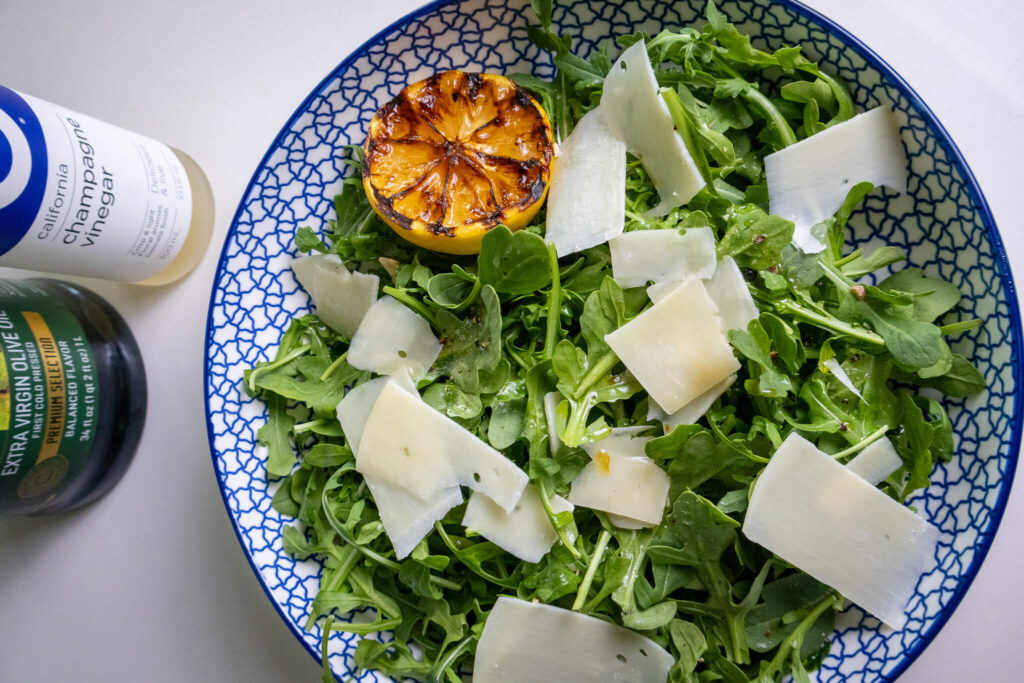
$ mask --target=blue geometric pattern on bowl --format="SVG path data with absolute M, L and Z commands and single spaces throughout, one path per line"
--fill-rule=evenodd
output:
M 526 29 L 533 19 L 526 0 L 458 0 L 430 4 L 382 31 L 344 61 L 302 103 L 267 152 L 240 203 L 223 250 L 211 298 L 207 335 L 205 384 L 209 435 L 216 474 L 239 540 L 265 590 L 295 635 L 319 659 L 320 626 L 307 633 L 302 627 L 317 591 L 320 566 L 314 561 L 295 561 L 280 550 L 281 529 L 288 522 L 269 505 L 276 485 L 268 484 L 255 432 L 265 419 L 265 406 L 239 389 L 243 370 L 272 357 L 279 339 L 292 317 L 309 309 L 308 298 L 288 269 L 295 229 L 306 224 L 320 231 L 333 216 L 332 199 L 348 169 L 340 162 L 345 144 L 362 142 L 372 113 L 406 84 L 445 68 L 552 76 L 551 60 L 528 43 Z M 899 117 L 910 166 L 909 194 L 874 193 L 852 221 L 855 244 L 870 249 L 883 242 L 908 249 L 911 264 L 951 280 L 963 290 L 962 317 L 984 317 L 984 327 L 957 340 L 953 349 L 973 359 L 988 381 L 989 391 L 967 400 L 946 402 L 959 444 L 952 462 L 935 470 L 932 486 L 911 502 L 943 532 L 934 569 L 921 578 L 905 630 L 893 633 L 853 606 L 842 615 L 831 653 L 815 676 L 820 681 L 892 680 L 925 648 L 961 599 L 987 551 L 1003 511 L 1021 442 L 1021 333 L 1016 297 L 1003 248 L 983 196 L 953 142 L 917 95 L 882 60 L 838 26 L 796 2 L 726 0 L 720 8 L 759 44 L 771 48 L 794 42 L 848 82 L 859 108 L 891 104 Z M 575 52 L 585 56 L 606 40 L 642 29 L 650 33 L 703 21 L 704 0 L 664 3 L 645 1 L 569 0 L 556 3 L 555 24 L 576 37 Z M 352 672 L 356 636 L 334 633 L 330 641 L 332 670 L 343 677 Z M 365 672 L 358 680 L 374 680 L 377 675 Z

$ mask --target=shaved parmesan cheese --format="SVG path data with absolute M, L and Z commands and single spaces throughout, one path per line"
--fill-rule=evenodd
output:
M 572 483 L 568 500 L 575 505 L 608 512 L 646 527 L 655 526 L 661 521 L 666 507 L 670 482 L 668 476 L 655 462 L 643 455 L 643 448 L 651 437 L 638 437 L 618 435 L 585 445 L 592 458 Z
M 550 451 L 553 455 L 561 448 L 562 443 L 557 433 L 556 422 L 556 411 L 557 407 L 564 397 L 558 392 L 548 392 L 544 397 L 544 406 L 549 438 Z
M 667 412 L 675 412 L 717 385 L 741 368 L 722 330 L 716 307 L 700 280 L 692 279 L 675 289 L 653 306 L 604 338 L 608 344 L 654 400 Z
M 605 513 L 609 521 L 614 527 L 630 530 L 637 530 L 650 527 L 649 524 L 624 516 L 611 513 Z
M 863 397 L 846 372 L 842 368 L 839 362 L 834 358 L 824 361 L 823 365 L 849 390 L 859 398 L 864 401 Z
M 626 162 L 626 146 L 612 135 L 599 107 L 585 114 L 562 144 L 554 161 L 547 204 L 546 238 L 554 242 L 559 257 L 600 244 L 621 233 L 624 225 Z
M 500 453 L 452 420 L 401 388 L 393 381 L 388 381 L 381 390 L 365 422 L 356 454 L 356 469 L 361 473 L 395 485 L 424 500 L 442 490 L 457 485 L 463 485 L 484 493 L 505 510 L 512 511 L 528 481 L 527 475 Z
M 506 512 L 482 493 L 475 493 L 470 497 L 462 523 L 496 545 L 522 560 L 531 563 L 539 562 L 558 538 L 548 517 L 539 494 L 532 484 L 524 489 L 521 497 L 511 512 Z M 550 501 L 551 509 L 556 513 L 573 510 L 573 505 L 563 498 L 555 494 Z
M 704 283 L 708 294 L 717 307 L 720 320 L 725 331 L 736 329 L 746 330 L 748 323 L 758 317 L 759 312 L 740 269 L 731 257 L 727 257 L 718 263 L 713 276 Z
M 733 329 L 746 329 L 749 322 L 758 317 L 759 312 L 740 269 L 730 256 L 717 263 L 712 276 L 703 282 L 708 295 L 715 304 L 724 332 Z M 652 284 L 647 290 L 648 296 L 653 303 L 657 304 L 682 283 L 678 281 L 665 281 Z
M 612 67 L 604 82 L 601 105 L 609 128 L 641 162 L 654 182 L 659 194 L 660 203 L 648 213 L 655 216 L 665 215 L 673 208 L 688 202 L 705 184 L 684 142 L 676 130 L 667 106 L 660 95 L 655 75 L 650 63 L 644 40 L 640 41 L 624 51 Z
M 649 400 L 648 407 L 648 419 L 656 419 L 662 422 L 669 430 L 681 424 L 695 424 L 724 392 L 735 382 L 737 377 L 734 373 L 674 413 L 668 414 L 662 410 L 653 399 Z
M 671 229 L 643 230 L 624 233 L 609 241 L 614 279 L 625 288 L 643 286 L 649 281 L 660 282 L 679 282 L 694 277 L 703 279 L 712 277 L 716 269 L 715 239 L 711 228 L 690 228 L 683 234 Z
M 377 301 L 370 308 L 352 339 L 346 360 L 354 367 L 382 374 L 392 374 L 405 368 L 415 381 L 423 377 L 441 351 L 442 346 L 435 336 L 426 320 L 393 298 L 386 296 Z
M 902 466 L 902 461 L 890 440 L 884 437 L 866 447 L 846 465 L 847 469 L 861 477 L 875 487 Z
M 357 453 L 364 425 L 384 385 L 389 381 L 393 381 L 401 388 L 413 395 L 418 396 L 417 388 L 405 372 L 400 372 L 393 376 L 387 377 L 380 377 L 357 386 L 348 391 L 337 407 L 337 416 L 343 432 L 353 453 Z
M 657 304 L 675 289 L 684 283 L 681 281 L 664 281 L 662 282 L 656 282 L 647 288 L 647 294 L 652 303 Z
M 313 299 L 315 292 L 314 284 L 316 271 L 323 265 L 328 264 L 335 265 L 341 263 L 340 257 L 336 255 L 328 255 L 318 253 L 292 259 L 290 266 L 296 279 Z
M 405 489 L 373 476 L 363 476 L 376 505 L 382 525 L 395 550 L 396 558 L 400 560 L 409 555 L 416 546 L 431 530 L 435 522 L 443 518 L 448 511 L 463 501 L 460 489 L 456 486 L 440 490 L 428 500 L 423 500 L 411 495 Z
M 642 437 L 638 435 L 649 430 L 649 426 L 642 425 L 632 427 L 612 428 L 609 435 L 602 439 L 580 445 L 590 457 L 594 459 L 596 452 L 603 451 L 629 457 L 646 457 L 646 444 L 654 438 L 650 436 Z
M 455 431 L 463 429 L 429 406 L 418 397 L 413 397 L 389 380 L 384 384 L 365 421 L 356 452 L 356 470 L 363 474 L 394 485 L 425 501 L 440 491 L 460 484 L 448 458 L 448 451 L 460 437 Z
M 357 386 L 348 391 L 337 407 L 337 417 L 347 441 L 354 453 L 358 453 L 361 438 L 364 425 L 384 385 L 389 381 L 389 377 L 381 377 Z
M 379 279 L 376 275 L 348 271 L 337 254 L 313 254 L 292 260 L 291 265 L 296 278 L 309 294 L 320 318 L 329 326 L 350 339 L 355 333 L 367 311 L 377 299 Z
M 594 681 L 656 683 L 665 681 L 675 660 L 665 649 L 647 638 L 628 629 L 597 618 L 549 605 L 500 596 L 488 616 L 476 650 L 473 671 L 473 683 L 535 683 L 539 681 L 557 681 L 561 683 L 590 683 Z
M 933 563 L 938 534 L 936 528 L 798 435 L 794 432 L 779 447 L 755 484 L 743 526 L 744 534 L 788 562 L 836 590 L 893 628 L 901 629 L 906 620 L 905 609 L 921 575 Z
M 453 421 L 449 422 L 459 430 L 458 437 L 451 440 L 452 445 L 448 456 L 460 484 L 485 494 L 505 511 L 510 512 L 519 500 L 529 480 L 526 473 L 500 452 L 492 448 Z
M 830 127 L 806 139 L 767 156 L 764 160 L 771 213 L 793 221 L 795 225 L 794 244 L 807 253 L 817 253 L 824 249 L 824 243 L 811 232 L 811 228 L 832 216 L 839 210 L 849 191 L 855 184 L 866 181 L 891 188 L 902 194 L 906 191 L 908 164 L 900 137 L 899 122 L 887 104 L 858 115 L 847 121 Z

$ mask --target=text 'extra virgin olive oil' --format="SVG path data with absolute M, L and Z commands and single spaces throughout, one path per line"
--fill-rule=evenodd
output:
M 146 409 L 146 377 L 139 349 L 125 321 L 107 302 L 89 290 L 73 284 L 47 279 L 0 281 L 0 517 L 61 512 L 89 503 L 109 491 L 126 471 L 141 437 Z

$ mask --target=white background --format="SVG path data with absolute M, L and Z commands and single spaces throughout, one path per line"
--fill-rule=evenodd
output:
M 177 1 L 119 0 L 0 0 L 0 83 L 151 136 L 189 152 L 208 173 L 219 206 L 213 244 L 199 268 L 178 284 L 156 289 L 83 280 L 109 299 L 127 319 L 144 352 L 150 389 L 150 409 L 138 457 L 120 485 L 100 503 L 65 517 L 0 521 L 0 682 L 319 681 L 319 668 L 281 621 L 251 572 L 231 528 L 215 482 L 205 430 L 202 378 L 205 315 L 218 253 L 243 189 L 270 142 L 304 96 L 356 46 L 419 4 L 416 0 Z M 906 78 L 938 115 L 969 161 L 993 209 L 1018 277 L 1024 276 L 1024 238 L 1020 219 L 1024 108 L 1021 35 L 1024 30 L 1024 7 L 1016 0 L 859 0 L 815 0 L 808 2 L 860 37 Z M 901 681 L 1020 681 L 1019 615 L 1024 605 L 1024 493 L 1018 485 L 987 560 L 967 596 L 939 636 Z M 0 270 L 0 276 L 21 277 L 25 273 Z

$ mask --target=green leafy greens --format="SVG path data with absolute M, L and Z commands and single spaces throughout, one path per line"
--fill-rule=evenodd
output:
M 525 563 L 461 527 L 462 505 L 451 511 L 404 561 L 397 561 L 333 410 L 347 389 L 372 377 L 345 362 L 348 341 L 310 314 L 291 321 L 274 360 L 247 371 L 245 386 L 265 400 L 269 416 L 257 436 L 268 452 L 267 477 L 279 480 L 272 507 L 299 523 L 285 528 L 282 547 L 297 558 L 316 557 L 324 564 L 320 588 L 306 627 L 320 620 L 325 634 L 394 632 L 388 643 L 363 638 L 355 651 L 356 666 L 424 681 L 455 681 L 471 659 L 486 616 L 500 594 L 577 609 L 641 631 L 674 654 L 670 681 L 777 681 L 789 673 L 799 680 L 825 656 L 840 598 L 834 591 L 775 558 L 739 533 L 751 485 L 782 439 L 795 430 L 844 462 L 883 433 L 892 439 L 905 465 L 880 486 L 899 501 L 928 484 L 933 464 L 953 456 L 952 428 L 942 404 L 914 392 L 925 386 L 959 398 L 984 389 L 984 379 L 967 358 L 950 350 L 946 337 L 978 324 L 952 322 L 961 295 L 954 285 L 912 267 L 876 279 L 874 273 L 906 259 L 895 247 L 844 253 L 845 223 L 871 185 L 855 185 L 841 211 L 826 224 L 828 245 L 822 255 L 806 256 L 790 247 L 794 225 L 768 212 L 763 156 L 854 115 L 846 87 L 792 47 L 760 51 L 709 2 L 706 27 L 647 36 L 647 48 L 670 109 L 709 184 L 692 201 L 661 218 L 646 217 L 658 194 L 641 164 L 631 158 L 627 175 L 626 230 L 713 227 L 720 257 L 732 256 L 742 269 L 762 314 L 746 328 L 727 335 L 744 367 L 738 380 L 699 423 L 669 430 L 647 417 L 648 397 L 603 339 L 649 305 L 643 289 L 623 289 L 613 278 L 606 244 L 558 260 L 544 238 L 544 216 L 517 233 L 500 226 L 486 234 L 478 257 L 452 257 L 425 251 L 402 240 L 377 217 L 355 175 L 335 198 L 336 217 L 323 237 L 304 227 L 295 236 L 297 250 L 337 253 L 350 268 L 380 274 L 383 290 L 428 320 L 444 347 L 419 388 L 425 401 L 501 451 L 530 475 L 547 506 L 551 495 L 564 494 L 588 459 L 578 445 L 603 437 L 611 427 L 647 424 L 659 435 L 646 448 L 671 479 L 670 508 L 657 528 L 630 532 L 612 527 L 605 515 L 582 508 L 549 516 L 560 540 L 538 564 Z M 562 139 L 597 102 L 612 61 L 607 44 L 585 59 L 572 53 L 573 39 L 554 30 L 550 0 L 532 0 L 539 23 L 528 32 L 535 45 L 552 53 L 558 73 L 550 82 L 526 74 L 512 77 L 542 101 Z M 552 390 L 562 395 L 555 416 L 561 447 L 553 451 L 542 402 Z M 865 399 L 860 399 L 821 364 L 834 357 Z M 375 619 L 349 624 L 336 618 L 352 610 L 369 608 Z M 361 150 L 352 147 L 349 163 L 358 168 Z M 619 38 L 620 47 L 637 42 L 637 34 Z

